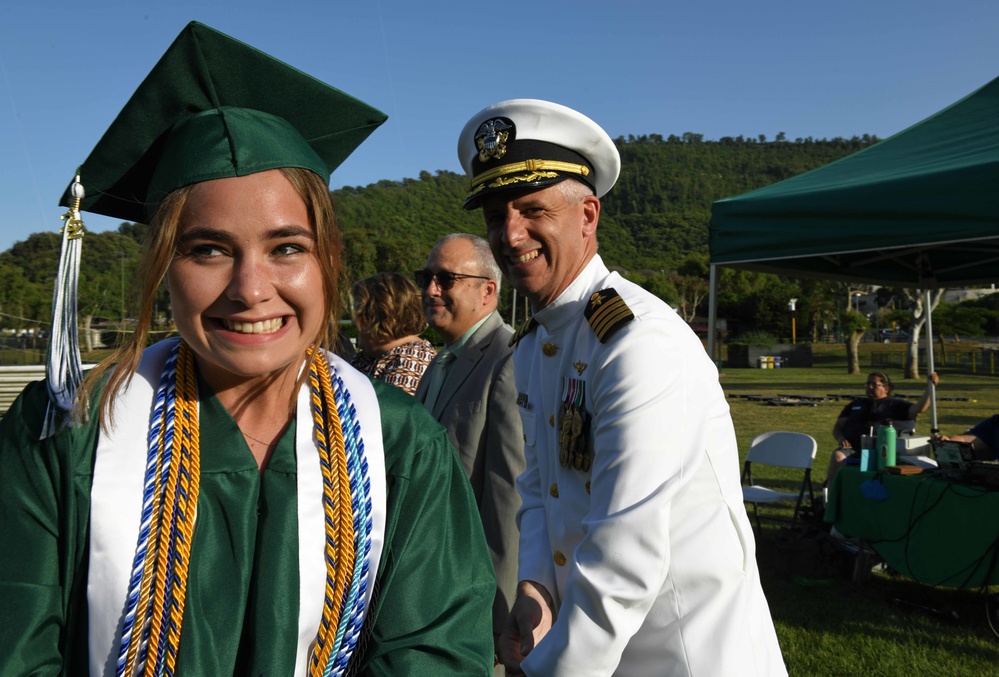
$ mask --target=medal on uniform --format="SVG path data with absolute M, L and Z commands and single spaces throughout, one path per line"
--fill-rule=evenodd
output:
M 570 405 L 564 401 L 560 408 L 559 415 L 559 462 L 562 467 L 568 467 L 569 463 L 569 452 L 572 424 L 572 418 Z
M 587 472 L 590 468 L 590 458 L 587 452 L 587 440 L 589 428 L 589 415 L 585 408 L 585 380 L 568 378 L 563 381 L 562 402 L 559 411 L 559 461 L 561 466 Z
M 573 447 L 570 454 L 573 466 L 576 470 L 589 471 L 589 460 L 586 453 L 586 438 L 584 434 L 586 426 L 584 426 L 584 420 L 579 410 L 573 411 L 572 428 L 572 443 Z

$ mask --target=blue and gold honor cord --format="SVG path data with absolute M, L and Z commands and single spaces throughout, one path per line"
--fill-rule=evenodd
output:
M 122 637 L 116 667 L 116 675 L 174 675 L 181 634 L 200 475 L 200 457 L 197 390 L 192 350 L 180 340 L 165 361 L 150 423 L 140 528 L 127 598 Z M 315 351 L 309 375 L 311 407 L 323 481 L 326 572 L 323 612 L 308 668 L 311 676 L 341 675 L 346 670 L 360 635 L 364 617 L 365 593 L 368 587 L 372 527 L 370 485 L 359 424 L 350 396 L 341 379 L 332 371 L 322 351 Z
M 139 536 L 126 603 L 126 610 L 116 669 L 118 675 L 134 675 L 137 664 L 145 675 L 174 674 L 185 600 L 193 527 L 199 487 L 200 467 L 197 389 L 194 374 L 193 354 L 186 344 L 178 342 L 166 361 L 156 395 L 148 440 L 148 448 Z

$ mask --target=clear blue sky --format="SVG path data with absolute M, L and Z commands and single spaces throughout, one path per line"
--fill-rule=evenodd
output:
M 612 135 L 700 133 L 708 139 L 739 135 L 829 138 L 869 133 L 885 138 L 908 127 L 999 76 L 999 3 L 994 0 L 841 0 L 835 3 L 794 0 L 538 0 L 476 1 L 322 0 L 193 2 L 0 0 L 0 252 L 37 231 L 58 229 L 63 211 L 56 203 L 72 175 L 141 80 L 186 23 L 194 18 L 259 48 L 385 111 L 390 119 L 333 175 L 332 188 L 419 176 L 421 169 L 461 171 L 455 152 L 457 135 L 467 119 L 486 105 L 509 97 L 545 98 L 576 108 L 596 120 Z M 84 215 L 91 231 L 118 227 L 116 220 Z

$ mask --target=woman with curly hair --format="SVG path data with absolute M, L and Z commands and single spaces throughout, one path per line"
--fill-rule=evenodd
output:
M 413 395 L 424 372 L 436 353 L 431 343 L 419 336 L 428 326 L 422 307 L 421 292 L 411 280 L 399 273 L 382 273 L 356 282 L 352 289 L 355 309 L 354 322 L 358 332 L 359 351 L 351 361 L 352 366 L 374 378 L 398 387 Z

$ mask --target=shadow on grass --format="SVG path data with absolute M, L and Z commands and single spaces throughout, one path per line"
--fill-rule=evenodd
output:
M 999 673 L 999 639 L 989 620 L 999 629 L 998 587 L 981 590 L 962 590 L 924 586 L 889 571 L 874 571 L 862 582 L 852 581 L 854 560 L 848 560 L 841 575 L 816 577 L 789 573 L 786 549 L 779 547 L 778 529 L 766 526 L 757 539 L 757 556 L 763 584 L 789 672 L 793 675 L 877 674 L 882 675 L 978 675 Z

